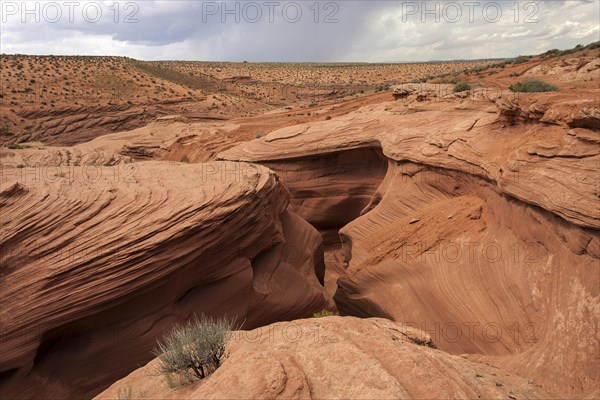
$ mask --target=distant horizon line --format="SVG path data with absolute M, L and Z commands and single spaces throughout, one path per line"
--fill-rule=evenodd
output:
M 512 59 L 517 57 L 474 58 L 470 59 L 440 59 L 409 61 L 375 61 L 371 62 L 367 61 L 254 61 L 244 60 L 240 61 L 210 60 L 196 60 L 174 59 L 158 59 L 154 60 L 142 59 L 120 55 L 77 55 L 55 54 L 36 54 L 14 53 L 6 53 L 2 52 L 0 56 L 50 57 L 73 58 L 118 58 L 131 59 L 136 61 L 149 62 L 194 62 L 217 63 L 237 63 L 260 64 L 363 64 L 367 65 L 388 64 L 404 64 L 427 63 L 458 62 L 487 61 L 498 61 Z
M 243 61 L 205 60 L 161 59 L 155 60 L 139 59 L 127 56 L 119 55 L 68 55 L 46 54 L 5 53 L 0 53 L 0 56 L 55 57 L 70 57 L 75 58 L 77 57 L 100 58 L 104 57 L 121 58 L 144 62 L 188 62 L 211 63 L 242 63 L 265 64 L 343 64 L 366 65 L 410 64 L 435 63 L 464 62 L 485 61 L 498 61 L 515 59 L 521 57 L 537 57 L 552 52 L 557 52 L 561 50 L 557 49 L 550 49 L 545 52 L 529 55 L 519 55 L 508 57 L 476 58 L 444 59 L 439 59 L 412 61 L 375 61 L 371 62 L 367 61 L 255 61 L 241 60 Z M 572 48 L 563 50 L 563 52 L 588 48 L 596 49 L 600 46 L 592 47 L 592 45 L 600 44 L 600 41 L 595 41 L 585 45 L 578 45 Z

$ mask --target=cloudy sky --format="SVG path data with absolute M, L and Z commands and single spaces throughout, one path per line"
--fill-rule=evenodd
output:
M 84 55 L 119 55 L 148 60 L 166 59 L 228 61 L 324 61 L 393 62 L 458 59 L 511 57 L 520 54 L 536 54 L 552 48 L 564 49 L 600 40 L 600 0 L 548 1 L 348 1 L 270 1 L 117 1 L 14 1 L 0 0 L 0 45 L 2 53 Z

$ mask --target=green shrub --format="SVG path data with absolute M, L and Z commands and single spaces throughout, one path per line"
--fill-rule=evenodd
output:
M 12 144 L 8 144 L 8 148 L 11 149 L 23 149 L 24 147 L 16 143 L 10 143 Z
M 191 381 L 195 378 L 203 379 L 218 368 L 226 355 L 225 347 L 230 338 L 235 323 L 224 318 L 216 319 L 202 315 L 199 319 L 195 316 L 183 326 L 176 327 L 164 337 L 163 342 L 158 341 L 158 346 L 153 352 L 159 359 L 159 371 L 164 375 L 177 374 L 186 378 Z
M 453 90 L 455 93 L 462 92 L 466 91 L 471 90 L 471 87 L 468 83 L 464 82 L 459 82 L 454 86 Z
M 465 73 L 477 73 L 482 72 L 488 69 L 490 67 L 486 66 L 477 66 L 470 69 L 465 70 Z
M 526 62 L 530 60 L 531 56 L 521 56 L 523 55 L 516 57 L 512 62 L 512 64 L 521 64 Z
M 543 92 L 558 91 L 558 88 L 556 86 L 541 80 L 524 80 L 510 86 L 510 90 L 513 92 Z
M 319 318 L 331 316 L 338 316 L 339 314 L 337 311 L 335 312 L 327 310 L 323 310 L 313 315 L 313 318 Z
M 591 43 L 587 46 L 586 47 L 591 50 L 600 48 L 600 41 L 599 41 Z
M 571 54 L 577 51 L 578 49 L 576 48 L 572 48 L 574 49 L 569 49 L 561 51 L 558 55 L 560 56 L 565 55 Z
M 559 49 L 551 49 L 542 54 L 542 56 L 554 56 L 561 52 L 560 51 Z
M 258 131 L 255 135 L 255 138 L 258 139 L 262 137 L 262 134 L 259 132 Z

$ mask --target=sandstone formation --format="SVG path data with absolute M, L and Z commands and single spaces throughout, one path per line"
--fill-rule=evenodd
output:
M 587 56 L 585 57 L 573 57 L 560 59 L 548 62 L 541 63 L 531 68 L 524 72 L 523 76 L 533 76 L 548 75 L 556 79 L 569 82 L 575 80 L 585 81 L 592 80 L 600 80 L 600 58 Z
M 242 163 L 220 162 L 194 165 L 162 162 L 143 162 L 112 167 L 72 167 L 62 175 L 3 174 L 0 189 L 0 212 L 2 220 L 0 273 L 2 326 L 0 348 L 2 356 L 0 390 L 2 398 L 60 398 L 89 397 L 151 358 L 150 350 L 166 328 L 195 314 L 228 315 L 250 327 L 311 315 L 328 305 L 321 284 L 323 269 L 322 239 L 316 230 L 288 209 L 289 194 L 274 173 L 265 168 Z
M 0 177 L 0 398 L 90 398 L 113 384 L 100 398 L 578 398 L 600 397 L 600 207 L 600 67 L 596 45 L 560 56 L 529 57 L 514 63 L 479 62 L 474 70 L 426 78 L 430 82 L 469 81 L 471 90 L 455 93 L 453 84 L 405 84 L 335 103 L 313 104 L 310 96 L 342 97 L 359 86 L 313 92 L 306 80 L 333 79 L 326 69 L 312 69 L 298 81 L 291 75 L 274 86 L 265 78 L 273 69 L 281 76 L 288 73 L 288 66 L 255 67 L 251 83 L 229 81 L 225 93 L 217 87 L 196 87 L 194 101 L 185 87 L 248 74 L 234 65 L 163 62 L 131 65 L 114 76 L 129 82 L 127 71 L 145 71 L 131 87 L 150 94 L 165 83 L 158 76 L 180 82 L 154 100 L 136 95 L 133 102 L 73 104 L 63 101 L 38 110 L 29 103 L 9 110 L 10 127 L 1 126 Z M 198 313 L 234 317 L 243 325 L 229 346 L 230 358 L 207 380 L 176 388 L 158 374 L 150 351 L 157 340 L 175 325 Z M 548 93 L 511 93 L 506 88 L 522 79 L 546 79 L 561 90 Z M 398 67 L 366 66 L 365 82 L 373 84 Z M 337 310 L 346 317 L 280 322 L 307 317 L 322 309 Z M 288 85 L 302 88 L 273 99 L 269 90 Z M 430 75 L 450 70 L 430 64 L 417 67 Z M 89 60 L 79 60 L 81 77 Z M 360 75 L 361 65 L 346 70 Z M 18 70 L 20 57 L 9 59 Z M 205 97 L 198 90 L 216 90 Z M 31 64 L 18 75 L 33 71 Z
M 121 105 L 86 107 L 66 107 L 59 110 L 29 110 L 21 113 L 19 116 L 33 123 L 32 133 L 22 135 L 20 139 L 24 141 L 39 141 L 59 145 L 71 145 L 88 141 L 107 132 L 116 132 L 129 130 L 146 125 L 151 117 L 143 112 L 142 108 L 135 109 L 125 104 Z
M 600 107 L 597 88 L 579 89 L 576 93 L 520 94 L 489 90 L 473 91 L 463 101 L 444 86 L 424 85 L 419 92 L 411 88 L 401 100 L 369 106 L 336 119 L 281 129 L 259 140 L 242 144 L 219 155 L 222 159 L 262 163 L 276 171 L 292 193 L 293 209 L 320 229 L 329 247 L 326 281 L 342 314 L 386 317 L 428 331 L 442 350 L 478 359 L 540 382 L 549 393 L 567 398 L 592 395 L 598 391 L 600 298 L 600 221 L 598 172 L 600 165 Z M 331 231 L 339 230 L 338 251 Z
M 286 323 L 278 323 L 248 332 L 236 332 L 228 347 L 229 357 L 217 371 L 206 379 L 173 389 L 169 387 L 164 377 L 156 373 L 157 361 L 153 361 L 114 384 L 95 399 L 115 399 L 128 393 L 132 399 L 145 398 L 178 399 L 325 399 L 333 398 L 352 399 L 431 399 L 454 398 L 517 399 L 550 398 L 537 384 L 484 364 L 476 363 L 437 350 L 427 334 L 387 320 L 375 318 L 363 319 L 348 317 L 329 317 L 320 319 L 307 319 Z
M 317 102 L 331 102 L 351 98 L 358 93 L 371 90 L 380 85 L 382 76 L 395 81 L 410 80 L 439 72 L 459 71 L 467 68 L 490 65 L 490 61 L 469 61 L 436 63 L 372 65 L 334 64 L 279 64 L 170 61 L 141 61 L 126 57 L 86 56 L 36 56 L 1 54 L 0 61 L 2 92 L 0 99 L 0 145 L 29 142 L 41 142 L 47 145 L 68 146 L 82 143 L 112 132 L 121 132 L 145 126 L 158 118 L 178 114 L 192 121 L 221 121 L 250 116 L 261 116 L 280 107 L 299 108 L 303 111 L 294 115 L 304 115 L 305 107 Z

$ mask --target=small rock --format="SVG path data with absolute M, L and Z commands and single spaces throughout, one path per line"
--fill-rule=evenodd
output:
M 396 88 L 395 90 L 394 88 L 393 95 L 395 99 L 397 99 L 404 98 L 410 95 L 410 91 L 406 89 L 402 88 Z
M 409 224 L 413 224 L 418 222 L 421 220 L 417 218 L 412 219 L 410 222 L 409 220 Z
M 469 213 L 468 218 L 472 220 L 476 220 L 480 219 L 482 214 L 483 209 L 484 208 L 480 207 L 479 208 L 470 214 Z

